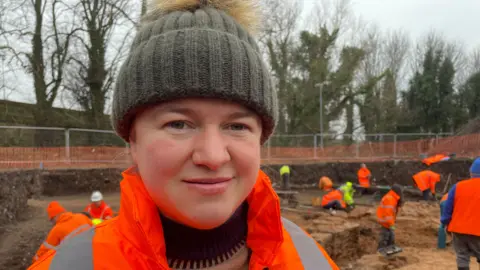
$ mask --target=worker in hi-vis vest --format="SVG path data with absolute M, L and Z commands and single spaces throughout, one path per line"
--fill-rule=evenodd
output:
M 280 175 L 282 180 L 282 184 L 283 184 L 282 188 L 286 190 L 289 189 L 289 183 L 290 171 L 290 167 L 287 165 L 283 165 L 280 169 Z
M 82 213 L 77 213 L 67 212 L 58 202 L 54 201 L 48 205 L 47 210 L 49 220 L 54 224 L 53 228 L 50 231 L 45 241 L 41 244 L 33 259 L 34 263 L 49 251 L 53 249 L 55 250 L 59 245 L 68 239 L 90 228 L 92 225 L 90 218 L 86 215 Z

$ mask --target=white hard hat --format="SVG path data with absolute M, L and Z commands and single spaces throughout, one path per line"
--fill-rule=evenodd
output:
M 103 196 L 101 192 L 99 191 L 94 191 L 91 196 L 91 201 L 94 202 L 98 202 L 103 200 Z

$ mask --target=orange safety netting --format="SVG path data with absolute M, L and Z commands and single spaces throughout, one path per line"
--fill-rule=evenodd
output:
M 263 163 L 293 163 L 316 162 L 368 161 L 377 161 L 393 159 L 420 160 L 420 154 L 433 154 L 446 152 L 451 153 L 456 153 L 457 158 L 472 158 L 480 155 L 480 134 L 472 134 L 470 135 L 458 136 L 394 142 L 360 142 L 349 145 L 337 145 L 324 147 L 323 149 L 308 147 L 262 147 L 261 154 Z M 47 147 L 43 148 L 25 147 L 0 147 L 0 169 L 55 168 L 69 168 L 126 167 L 131 164 L 128 149 L 121 147 L 93 146 L 91 147 L 72 147 L 68 148 L 62 147 Z

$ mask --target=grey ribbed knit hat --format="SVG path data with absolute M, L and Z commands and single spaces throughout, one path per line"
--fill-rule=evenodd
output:
M 124 140 L 128 141 L 131 125 L 138 110 L 146 106 L 176 99 L 196 97 L 217 98 L 239 103 L 254 111 L 261 117 L 263 126 L 262 143 L 272 134 L 278 115 L 276 94 L 272 86 L 270 73 L 263 60 L 256 42 L 248 30 L 251 12 L 247 8 L 254 7 L 252 0 L 157 0 L 156 7 L 145 16 L 138 30 L 127 59 L 119 72 L 114 91 L 112 109 L 112 123 L 115 130 Z

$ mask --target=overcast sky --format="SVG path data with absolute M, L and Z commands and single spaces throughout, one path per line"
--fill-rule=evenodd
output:
M 352 10 L 356 16 L 360 16 L 366 21 L 373 22 L 380 26 L 380 29 L 403 29 L 410 34 L 413 39 L 417 38 L 426 32 L 433 28 L 444 34 L 449 39 L 462 40 L 467 48 L 475 47 L 480 44 L 479 25 L 480 27 L 480 0 L 352 0 Z M 303 0 L 305 11 L 311 10 L 316 2 L 321 0 Z
M 416 39 L 430 30 L 435 29 L 444 34 L 447 39 L 452 40 L 462 41 L 467 50 L 480 45 L 480 37 L 478 28 L 480 25 L 480 0 L 352 0 L 352 11 L 357 16 L 361 16 L 364 21 L 372 22 L 378 25 L 380 29 L 384 30 L 389 29 L 402 29 L 406 32 L 410 33 L 411 39 Z M 16 84 L 21 83 L 21 94 L 17 94 L 9 95 L 9 99 L 26 102 L 34 102 L 35 99 L 32 90 L 32 83 L 24 76 L 14 79 Z M 308 13 L 312 10 L 315 3 L 322 0 L 295 0 L 302 1 L 304 6 L 304 17 L 307 18 Z M 57 101 L 56 106 L 61 104 Z M 10 82 L 13 79 L 8 78 Z

